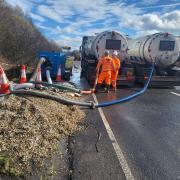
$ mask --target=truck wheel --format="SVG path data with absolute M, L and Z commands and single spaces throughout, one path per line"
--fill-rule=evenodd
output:
M 81 71 L 80 76 L 80 78 L 83 78 L 84 77 L 84 73 L 85 72 Z
M 86 78 L 90 85 L 94 85 L 94 79 L 95 81 L 94 76 L 95 73 L 94 68 L 88 68 L 86 72 Z
M 90 85 L 93 86 L 94 84 L 95 79 L 91 78 L 89 81 Z

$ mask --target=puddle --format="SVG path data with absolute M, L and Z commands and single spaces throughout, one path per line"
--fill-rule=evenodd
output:
M 74 61 L 74 63 L 72 72 L 73 76 L 72 74 L 70 81 L 71 82 L 76 85 L 76 87 L 80 89 L 84 89 L 89 88 L 89 84 L 87 82 L 83 77 L 81 80 L 80 76 L 81 70 L 81 62 L 79 61 Z

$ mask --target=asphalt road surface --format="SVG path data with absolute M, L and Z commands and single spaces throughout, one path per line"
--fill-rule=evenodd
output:
M 118 143 L 122 147 L 122 151 L 128 164 L 131 171 L 135 179 L 163 179 L 161 180 L 170 179 L 180 179 L 180 96 L 178 96 L 178 91 L 171 90 L 159 89 L 150 89 L 144 94 L 128 103 L 111 106 L 112 107 L 103 108 L 103 111 L 108 122 L 111 128 Z M 132 91 L 130 92 L 126 89 L 119 89 L 117 93 L 112 92 L 108 95 L 104 94 L 97 94 L 97 98 L 99 102 L 101 101 L 119 98 L 125 96 L 129 93 L 133 93 Z M 170 92 L 176 92 L 173 94 Z
M 101 108 L 110 129 L 107 128 L 97 110 L 91 111 L 87 111 L 88 118 L 93 118 L 93 120 L 101 131 L 101 137 L 98 142 L 100 150 L 98 156 L 96 151 L 91 146 L 96 137 L 95 135 L 95 131 L 90 130 L 80 134 L 75 137 L 75 142 L 73 146 L 74 150 L 74 179 L 131 179 L 144 180 L 148 179 L 157 180 L 176 180 L 180 179 L 180 90 L 172 89 L 148 89 L 146 93 L 131 101 L 125 103 L 103 108 Z M 135 92 L 137 89 L 122 88 L 120 87 L 117 92 L 101 93 L 96 94 L 98 102 L 116 99 L 127 96 Z M 122 160 L 118 156 L 119 147 L 124 159 Z M 114 140 L 112 140 L 108 132 L 113 133 Z M 128 169 L 123 167 L 124 162 L 128 164 Z M 83 87 L 84 81 L 79 81 L 80 86 Z M 128 172 L 132 173 L 132 176 L 127 176 Z M 117 143 L 118 148 L 113 144 Z M 74 80 L 79 80 L 76 76 Z M 90 96 L 88 98 L 92 100 Z

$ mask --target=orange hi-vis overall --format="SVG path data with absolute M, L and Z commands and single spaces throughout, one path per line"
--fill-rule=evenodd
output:
M 112 83 L 111 81 L 112 84 L 112 87 L 115 88 L 116 88 L 116 83 L 118 74 L 120 67 L 120 61 L 116 56 L 114 57 L 113 58 L 113 59 L 115 66 L 116 71 L 112 71 L 111 79 Z
M 105 56 L 107 57 L 102 57 L 99 61 L 96 69 L 97 69 L 98 71 L 101 66 L 101 71 L 99 76 L 98 79 L 98 84 L 102 84 L 105 79 L 105 84 L 108 85 L 112 84 L 111 83 L 111 72 L 114 71 L 115 71 L 115 65 L 112 58 L 109 56 Z

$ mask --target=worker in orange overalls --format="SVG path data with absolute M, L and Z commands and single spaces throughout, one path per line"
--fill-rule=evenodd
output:
M 112 58 L 114 62 L 115 66 L 115 69 L 117 70 L 113 71 L 112 70 L 111 81 L 112 87 L 115 92 L 116 90 L 116 83 L 118 74 L 121 64 L 120 59 L 117 57 L 118 53 L 117 51 L 113 51 Z
M 111 79 L 111 74 L 114 70 L 115 72 L 115 66 L 113 60 L 109 55 L 109 51 L 105 51 L 105 55 L 102 57 L 100 59 L 98 63 L 96 69 L 97 75 L 98 77 L 99 70 L 101 66 L 101 71 L 99 75 L 96 88 L 95 92 L 97 92 L 101 85 L 102 85 L 103 81 L 105 81 L 106 87 L 106 92 L 108 93 L 110 89 Z

